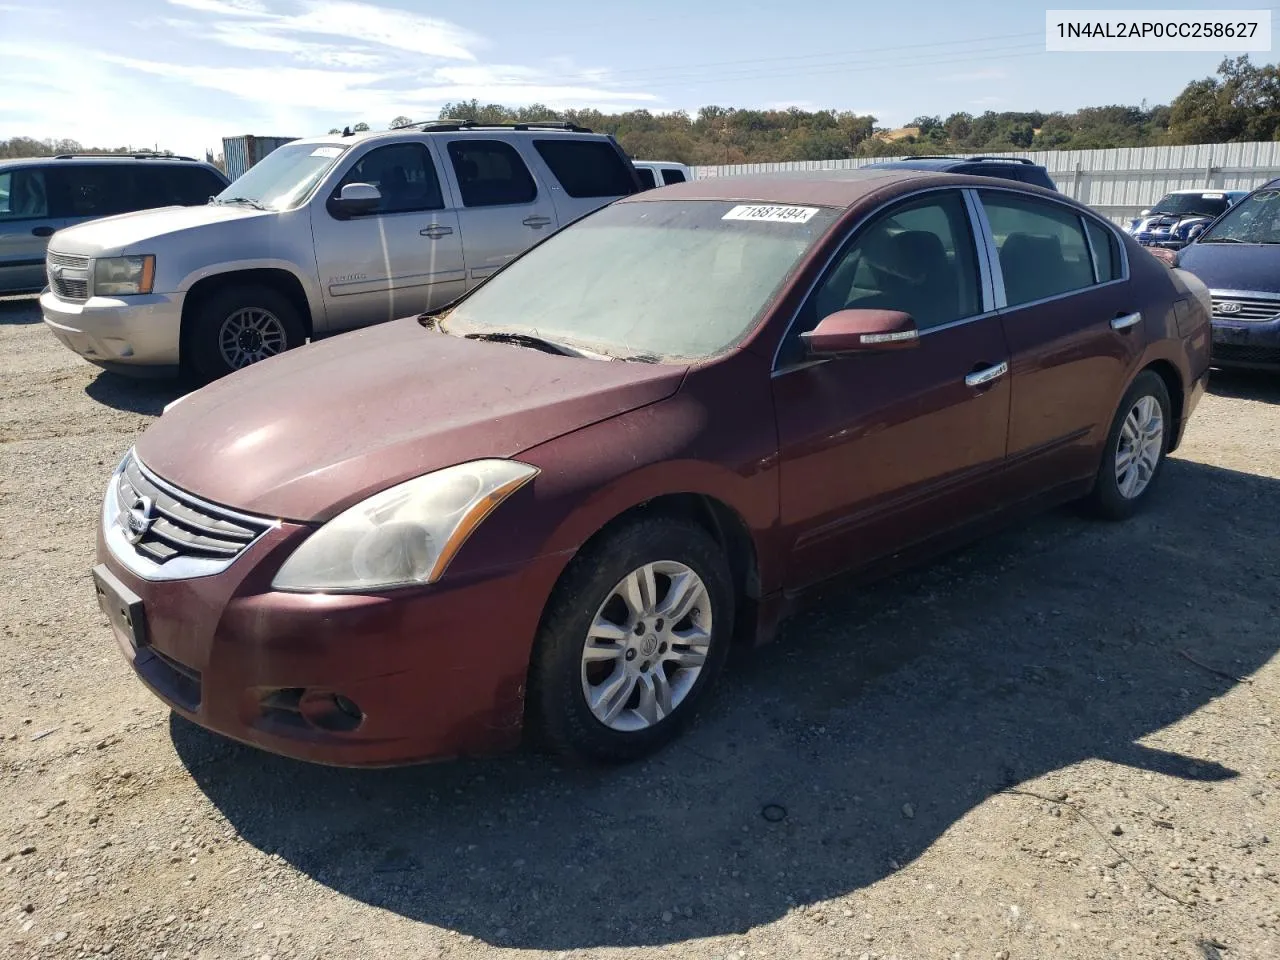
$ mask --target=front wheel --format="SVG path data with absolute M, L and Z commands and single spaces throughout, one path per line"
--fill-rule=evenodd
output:
M 1171 405 L 1167 387 L 1161 377 L 1149 370 L 1141 372 L 1126 393 L 1117 411 L 1105 444 L 1102 461 L 1089 502 L 1093 512 L 1106 519 L 1125 519 L 1138 511 L 1149 498 L 1161 472 L 1172 436 Z
M 301 345 L 305 338 L 303 323 L 294 304 L 280 292 L 267 286 L 247 285 L 227 288 L 213 294 L 197 309 L 187 343 L 190 350 L 190 364 L 203 380 L 212 381 L 244 367 Z
M 632 760 L 650 753 L 674 737 L 689 718 L 724 663 L 733 629 L 734 588 L 726 560 L 716 542 L 698 525 L 673 518 L 656 517 L 637 521 L 595 545 L 574 561 L 557 588 L 539 634 L 531 667 L 530 713 L 537 732 L 552 750 L 571 759 L 612 762 Z

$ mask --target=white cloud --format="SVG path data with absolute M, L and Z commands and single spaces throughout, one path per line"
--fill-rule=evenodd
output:
M 268 16 L 267 9 L 257 0 L 166 0 L 172 5 L 203 12 L 215 13 L 234 16 Z

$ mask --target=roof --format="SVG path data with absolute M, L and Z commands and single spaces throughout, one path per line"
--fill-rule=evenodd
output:
M 406 137 L 446 133 L 452 136 L 471 137 L 491 137 L 496 133 L 514 133 L 526 135 L 583 137 L 601 139 L 607 136 L 601 132 L 584 129 L 566 129 L 553 126 L 539 126 L 536 122 L 528 125 L 498 125 L 448 126 L 446 121 L 436 121 L 437 127 L 417 125 L 388 130 L 373 130 L 354 132 L 347 136 L 340 134 L 330 134 L 301 138 L 291 141 L 289 145 L 323 145 L 327 144 L 348 146 L 369 140 L 384 140 L 395 141 Z
M 1248 194 L 1250 190 L 1225 189 L 1221 188 L 1202 187 L 1203 188 L 1183 188 L 1166 191 L 1166 195 L 1191 194 L 1217 194 L 1228 195 L 1237 194 L 1241 195 Z
M 850 170 L 806 171 L 699 179 L 625 197 L 620 202 L 649 202 L 668 199 L 727 200 L 790 204 L 805 204 L 843 208 L 853 206 L 871 194 L 898 184 L 927 185 L 931 183 L 961 185 L 989 185 L 989 179 L 921 171 L 880 169 L 873 170 L 864 168 Z
M 211 166 L 205 161 L 188 157 L 156 155 L 122 154 L 80 155 L 67 155 L 0 159 L 0 169 L 18 166 L 57 166 L 75 163 L 83 163 L 87 164 L 132 162 L 151 164 L 181 165 L 186 166 L 197 164 L 202 167 Z
M 966 165 L 975 163 L 1016 165 L 1021 167 L 1038 166 L 1023 158 L 974 155 L 976 156 L 942 157 L 908 157 L 878 162 L 867 165 L 887 169 L 924 169 L 945 170 L 958 165 Z

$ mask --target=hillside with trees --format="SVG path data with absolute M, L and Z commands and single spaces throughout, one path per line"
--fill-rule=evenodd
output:
M 1091 106 L 1071 113 L 1017 112 L 954 113 L 947 117 L 923 115 L 897 131 L 879 127 L 877 118 L 834 110 L 774 110 L 705 106 L 692 115 L 684 112 L 656 113 L 641 110 L 608 115 L 595 110 L 557 111 L 542 105 L 514 108 L 474 101 L 446 104 L 440 117 L 502 123 L 542 120 L 566 120 L 615 136 L 631 157 L 680 161 L 691 165 L 840 159 L 849 157 L 936 153 L 1100 148 L 1280 139 L 1280 66 L 1256 65 L 1244 56 L 1223 61 L 1214 76 L 1191 82 L 1169 106 Z M 73 141 L 38 141 L 20 137 L 0 142 L 0 157 L 45 155 L 62 152 L 128 152 L 127 148 L 88 151 Z M 388 125 L 394 129 L 414 122 L 402 115 Z M 367 121 L 351 124 L 354 132 L 371 129 Z

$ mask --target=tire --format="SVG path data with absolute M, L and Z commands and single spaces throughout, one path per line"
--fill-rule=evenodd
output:
M 1148 502 L 1162 472 L 1173 429 L 1170 398 L 1163 378 L 1148 370 L 1139 374 L 1124 395 L 1107 436 L 1102 459 L 1092 492 L 1086 502 L 1091 513 L 1104 519 L 1123 520 L 1135 514 Z M 1150 428 L 1145 431 L 1148 437 L 1147 455 L 1142 456 L 1142 445 L 1129 470 L 1121 470 L 1120 458 L 1132 450 L 1134 425 L 1141 427 L 1145 424 Z M 1160 421 L 1159 440 L 1149 434 L 1154 427 L 1148 421 L 1149 415 L 1158 410 Z M 1126 431 L 1126 425 L 1132 414 L 1134 421 Z
M 196 309 L 193 326 L 184 341 L 190 355 L 182 358 L 203 381 L 212 381 L 259 360 L 299 346 L 305 341 L 305 329 L 298 311 L 288 297 L 269 286 L 254 284 L 225 288 L 214 293 Z M 236 323 L 241 326 L 246 339 L 237 344 L 225 342 L 233 335 Z
M 651 517 L 632 522 L 580 554 L 566 570 L 554 592 L 538 634 L 531 664 L 528 709 L 531 732 L 544 747 L 572 761 L 617 763 L 640 759 L 670 741 L 687 723 L 725 662 L 733 633 L 735 594 L 728 562 L 712 537 L 697 524 L 673 518 Z M 646 605 L 633 591 L 630 605 L 622 595 L 625 579 L 656 601 Z M 691 612 L 673 624 L 660 616 L 672 603 Z M 662 712 L 661 690 L 665 688 L 670 712 Z M 636 618 L 636 606 L 645 607 L 651 614 Z M 639 571 L 654 570 L 651 581 L 639 576 Z M 695 674 L 691 671 L 700 653 L 703 658 Z M 595 659 L 584 660 L 589 645 Z M 600 712 L 593 711 L 588 689 Z M 634 628 L 638 622 L 646 628 L 638 634 Z M 601 714 L 616 713 L 611 721 Z

